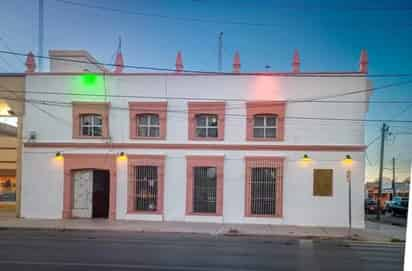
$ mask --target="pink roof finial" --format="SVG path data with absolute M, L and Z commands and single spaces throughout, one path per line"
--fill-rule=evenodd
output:
M 300 58 L 299 53 L 297 49 L 295 49 L 293 57 L 292 70 L 292 72 L 297 73 L 301 72 L 300 71 Z
M 124 67 L 124 63 L 123 56 L 121 50 L 121 39 L 119 36 L 119 42 L 116 56 L 115 61 L 115 68 L 114 73 L 122 73 Z
M 35 72 L 36 66 L 35 58 L 33 53 L 30 51 L 27 55 L 26 61 L 25 63 L 26 69 L 26 73 L 31 73 Z
M 176 71 L 178 72 L 182 72 L 184 67 L 183 64 L 182 55 L 180 51 L 178 51 L 176 58 Z
M 236 73 L 240 73 L 240 69 L 241 65 L 240 60 L 240 56 L 238 51 L 236 51 L 234 56 L 233 63 L 233 72 Z
M 364 49 L 361 50 L 360 61 L 360 66 L 359 71 L 362 73 L 368 73 L 368 55 L 366 50 Z

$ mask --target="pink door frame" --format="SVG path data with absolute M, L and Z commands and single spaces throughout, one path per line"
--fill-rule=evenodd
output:
M 114 220 L 116 217 L 116 183 L 117 185 L 116 176 L 116 155 L 112 154 L 64 154 L 64 182 L 63 205 L 63 218 L 71 218 L 72 216 L 73 197 L 72 192 L 73 183 L 72 181 L 73 171 L 78 170 L 86 169 L 99 170 L 108 170 L 110 173 L 109 217 L 110 220 Z

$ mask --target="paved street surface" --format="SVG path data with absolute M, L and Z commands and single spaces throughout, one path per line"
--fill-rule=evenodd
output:
M 303 270 L 307 271 L 316 270 L 393 270 L 402 270 L 402 256 L 403 246 L 397 245 L 368 244 L 326 240 L 320 241 L 290 239 L 260 236 L 256 237 L 189 234 L 149 233 L 118 232 L 56 231 L 0 230 L 0 270 L 118 270 L 192 270 L 196 271 L 217 270 Z
M 381 219 L 380 223 L 388 224 L 389 225 L 393 225 L 397 226 L 406 227 L 407 219 L 406 217 L 400 216 L 394 216 L 390 213 L 386 213 L 385 215 L 381 215 Z M 370 221 L 375 221 L 376 223 L 376 214 L 369 214 L 368 216 L 367 214 L 367 219 Z

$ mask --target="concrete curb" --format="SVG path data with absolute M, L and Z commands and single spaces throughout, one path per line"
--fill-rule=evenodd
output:
M 102 231 L 109 232 L 125 232 L 148 233 L 180 234 L 197 235 L 226 236 L 224 237 L 244 237 L 277 238 L 283 238 L 291 240 L 306 240 L 321 241 L 334 240 L 346 242 L 349 244 L 369 244 L 382 245 L 403 246 L 404 242 L 395 243 L 395 242 L 376 241 L 360 240 L 348 240 L 344 236 L 338 235 L 333 236 L 329 235 L 317 235 L 303 234 L 301 235 L 297 234 L 293 235 L 283 234 L 258 234 L 238 232 L 234 233 L 219 231 L 212 233 L 206 232 L 163 230 L 128 229 L 84 227 L 85 228 L 67 227 L 35 227 L 37 226 L 29 227 L 25 226 L 19 227 L 11 226 L 0 226 L 0 230 L 33 231 L 67 232 L 87 231 L 92 232 Z

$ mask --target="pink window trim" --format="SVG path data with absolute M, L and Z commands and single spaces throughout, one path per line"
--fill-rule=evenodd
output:
M 128 195 L 127 214 L 163 214 L 164 190 L 164 170 L 165 156 L 161 155 L 128 155 Z M 134 198 L 133 194 L 135 190 L 135 184 L 134 167 L 137 166 L 156 166 L 158 169 L 158 184 L 157 211 L 145 211 L 135 210 L 134 205 Z
M 167 110 L 167 102 L 129 102 L 129 116 L 130 138 L 133 139 L 163 140 L 166 138 Z M 139 136 L 137 131 L 138 123 L 138 114 L 157 114 L 159 117 L 159 136 L 155 137 Z
M 186 156 L 187 166 L 187 174 L 186 207 L 186 215 L 214 216 L 222 216 L 223 212 L 223 191 L 224 169 L 224 156 Z M 194 167 L 216 167 L 217 180 L 216 191 L 216 212 L 214 213 L 193 212 L 193 189 Z
M 251 101 L 246 103 L 247 119 L 247 124 L 246 139 L 249 141 L 284 141 L 284 130 L 286 103 L 283 101 Z M 254 120 L 254 115 L 261 115 L 261 114 L 265 115 L 268 114 L 272 114 L 277 115 L 277 121 L 276 138 L 255 138 L 253 134 Z
M 73 184 L 72 180 L 73 176 L 73 171 L 77 170 L 90 169 L 109 170 L 110 174 L 109 195 L 109 219 L 113 221 L 116 217 L 116 189 L 117 185 L 116 174 L 116 155 L 108 154 L 65 154 L 63 162 L 64 164 L 64 182 L 63 205 L 63 218 L 67 219 L 72 217 L 72 211 L 73 201 L 72 190 Z
M 73 125 L 72 130 L 72 134 L 73 138 L 109 138 L 109 113 L 110 103 L 102 102 L 72 102 L 72 116 L 73 120 L 72 121 Z M 80 116 L 84 114 L 97 114 L 102 116 L 102 136 L 85 136 L 81 135 L 80 130 Z
M 188 125 L 189 129 L 188 132 L 188 136 L 189 140 L 208 141 L 220 141 L 224 140 L 224 134 L 225 112 L 225 102 L 188 102 Z M 196 114 L 213 114 L 217 115 L 218 121 L 218 135 L 216 138 L 208 137 L 196 137 Z
M 276 157 L 254 156 L 245 157 L 245 216 L 248 217 L 279 217 L 279 218 L 283 216 L 283 175 L 284 157 Z M 252 214 L 251 209 L 251 186 L 248 181 L 251 176 L 253 167 L 262 166 L 266 165 L 276 167 L 277 170 L 276 189 L 275 215 L 260 215 Z

